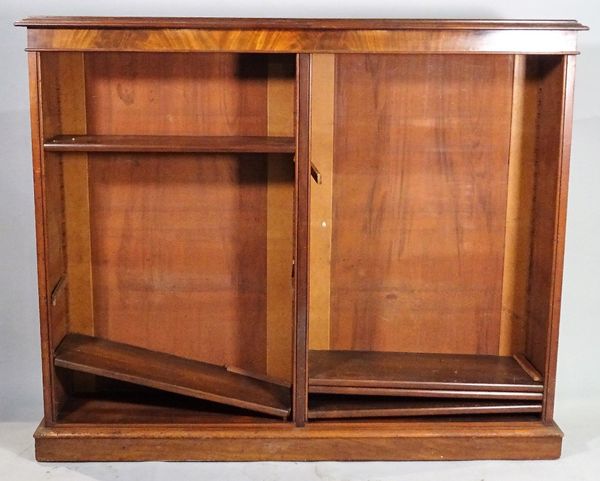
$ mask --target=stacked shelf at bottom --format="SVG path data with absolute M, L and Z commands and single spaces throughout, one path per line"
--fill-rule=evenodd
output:
M 311 350 L 309 354 L 309 419 L 327 419 L 342 418 L 493 414 L 538 413 L 542 411 L 543 385 L 541 376 L 523 355 L 507 356 L 357 351 Z

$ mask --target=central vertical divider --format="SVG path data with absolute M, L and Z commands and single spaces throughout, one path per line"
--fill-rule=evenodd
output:
M 294 308 L 295 334 L 294 351 L 293 404 L 293 416 L 295 424 L 300 427 L 305 424 L 307 417 L 307 398 L 308 388 L 307 365 L 307 335 L 309 286 L 308 269 L 310 234 L 310 140 L 309 132 L 310 124 L 310 114 L 311 54 L 299 54 L 297 61 L 297 118 L 296 137 L 297 141 L 295 165 L 295 221 Z

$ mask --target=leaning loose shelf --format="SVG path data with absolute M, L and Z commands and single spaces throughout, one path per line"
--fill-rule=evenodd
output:
M 284 386 L 233 372 L 224 367 L 171 355 L 85 335 L 68 334 L 56 350 L 54 364 L 58 367 L 114 379 L 166 391 L 286 418 L 290 412 L 290 388 Z

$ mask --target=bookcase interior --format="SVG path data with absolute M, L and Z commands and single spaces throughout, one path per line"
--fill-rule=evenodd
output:
M 47 270 L 55 419 L 68 423 L 270 423 L 290 421 L 294 376 L 294 271 L 298 85 L 296 54 L 45 52 L 40 54 Z M 549 357 L 551 285 L 558 206 L 565 57 L 548 55 L 352 54 L 316 54 L 311 65 L 311 180 L 307 392 L 309 420 L 380 417 L 482 415 L 540 416 L 544 407 Z M 158 365 L 180 366 L 181 379 L 161 379 Z M 215 394 L 214 383 L 227 386 Z
M 154 388 L 201 397 L 196 407 L 210 406 L 211 416 L 196 415 L 196 422 L 213 422 L 222 408 L 224 422 L 234 418 L 226 404 L 248 409 L 237 416 L 254 420 L 250 410 L 287 420 L 290 410 L 293 322 L 292 297 L 295 94 L 295 55 L 99 53 L 68 53 L 41 54 L 41 82 L 45 153 L 45 188 L 48 231 L 48 283 L 51 287 L 51 323 L 55 370 L 55 408 L 58 418 L 80 419 L 73 409 L 127 404 L 139 389 Z M 173 380 L 161 375 L 160 367 L 166 365 L 178 366 Z M 239 402 L 245 384 L 257 404 Z M 139 411 L 137 418 L 156 415 L 156 410 Z M 89 401 L 78 404 L 78 395 Z
M 550 285 L 556 227 L 557 197 L 561 150 L 559 126 L 562 113 L 564 64 L 563 57 L 507 55 L 399 55 L 341 54 L 315 65 L 312 74 L 329 88 L 329 107 L 317 121 L 320 135 L 329 118 L 335 118 L 325 136 L 318 168 L 321 181 L 311 186 L 311 264 L 308 368 L 309 418 L 377 417 L 381 416 L 494 412 L 542 413 L 544 395 L 544 373 L 548 372 L 549 311 L 552 307 Z

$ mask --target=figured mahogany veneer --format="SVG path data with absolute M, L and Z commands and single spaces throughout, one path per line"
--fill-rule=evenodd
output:
M 36 457 L 41 460 L 261 460 L 546 459 L 560 456 L 562 434 L 553 421 L 560 300 L 577 34 L 587 28 L 574 20 L 258 19 L 91 17 L 30 17 L 15 24 L 27 27 L 45 418 L 36 433 Z

